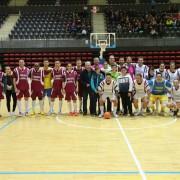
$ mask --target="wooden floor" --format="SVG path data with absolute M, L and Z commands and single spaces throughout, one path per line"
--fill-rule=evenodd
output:
M 134 180 L 143 179 L 141 174 L 145 174 L 145 179 L 160 180 L 180 179 L 180 119 L 175 119 L 171 117 L 147 116 L 149 117 L 121 117 L 117 119 L 103 120 L 89 116 L 85 117 L 81 116 L 75 117 L 70 117 L 65 114 L 58 116 L 29 116 L 21 118 L 8 118 L 5 109 L 5 103 L 3 103 L 3 118 L 0 119 L 0 180 L 55 180 L 68 179 L 79 180 L 94 180 L 98 179 L 107 180 L 117 179 Z M 64 112 L 66 112 L 66 106 L 64 105 Z M 139 162 L 140 168 L 137 167 Z

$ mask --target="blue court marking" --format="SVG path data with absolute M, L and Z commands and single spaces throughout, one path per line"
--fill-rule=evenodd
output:
M 6 128 L 17 120 L 17 118 L 13 117 L 15 118 L 10 119 L 9 121 L 5 123 L 0 127 L 0 131 L 4 130 Z
M 0 171 L 0 175 L 139 175 L 139 172 L 137 171 L 36 171 L 17 171 Z M 145 171 L 145 174 L 148 175 L 180 175 L 180 171 Z

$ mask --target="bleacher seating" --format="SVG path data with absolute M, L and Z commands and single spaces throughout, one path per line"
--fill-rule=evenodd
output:
M 151 2 L 153 1 L 151 0 L 139 0 L 140 3 L 168 3 L 170 1 L 168 0 L 153 0 L 155 2 Z
M 10 0 L 0 0 L 0 6 L 7 6 Z
M 7 13 L 0 13 L 0 27 L 1 27 L 8 15 Z
M 136 3 L 136 0 L 108 0 L 108 4 L 127 4 Z
M 18 61 L 21 57 L 22 58 L 26 61 L 27 66 L 32 67 L 36 61 L 37 62 L 42 63 L 44 58 L 46 58 L 50 61 L 50 65 L 53 66 L 55 60 L 60 60 L 63 66 L 66 66 L 68 62 L 75 64 L 76 59 L 80 57 L 83 62 L 87 61 L 91 61 L 93 59 L 93 55 L 92 52 L 35 52 L 31 53 L 27 52 L 29 53 L 8 53 L 2 54 L 5 64 L 10 66 L 13 68 L 17 66 L 18 66 Z
M 60 4 L 63 5 L 69 5 L 73 4 L 74 5 L 78 5 L 87 4 L 88 0 L 60 0 Z
M 56 0 L 28 0 L 27 4 L 31 6 L 38 5 L 36 6 L 45 5 L 47 6 L 48 4 L 48 6 L 51 5 L 53 6 L 54 4 L 55 6 Z
M 17 23 L 13 30 L 12 30 L 10 35 L 10 39 L 63 39 L 74 38 L 89 37 L 89 33 L 91 32 L 91 19 L 90 14 L 84 13 L 84 11 L 80 12 L 82 11 L 74 12 L 67 11 L 65 12 L 42 12 L 22 13 L 20 17 L 20 18 Z M 82 30 L 85 29 L 87 33 L 86 35 L 82 35 Z
M 21 57 L 22 58 L 26 61 L 27 66 L 32 67 L 36 61 L 37 62 L 42 63 L 44 58 L 45 58 L 49 59 L 51 67 L 52 66 L 54 65 L 54 60 L 60 60 L 63 66 L 65 66 L 70 62 L 74 65 L 77 58 L 81 58 L 83 62 L 88 61 L 86 60 L 92 61 L 93 57 L 94 57 L 93 52 L 32 52 L 24 53 L 26 52 L 23 53 L 6 53 L 2 54 L 3 60 L 5 64 L 10 66 L 13 68 L 18 65 L 18 61 Z M 137 62 L 137 57 L 142 56 L 144 57 L 145 64 L 149 65 L 153 65 L 154 67 L 158 67 L 160 62 L 165 62 L 165 63 L 168 68 L 169 63 L 173 61 L 174 62 L 176 62 L 177 67 L 180 67 L 180 51 L 111 51 L 105 53 L 105 56 L 108 60 L 108 56 L 112 54 L 115 55 L 117 62 L 119 57 L 125 57 L 130 56 L 133 58 L 133 62 Z

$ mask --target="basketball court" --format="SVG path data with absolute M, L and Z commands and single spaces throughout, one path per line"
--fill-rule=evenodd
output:
M 112 118 L 108 120 L 87 116 L 70 117 L 66 113 L 62 115 L 46 116 L 37 115 L 33 116 L 8 118 L 5 112 L 5 105 L 4 103 L 3 117 L 0 121 L 0 179 L 6 180 L 17 179 L 32 179 L 36 180 L 55 179 L 131 179 L 180 179 L 180 150 L 179 137 L 180 119 L 175 119 L 172 117 L 146 116 L 148 117 L 128 117 Z M 64 112 L 67 112 L 66 106 L 64 102 Z

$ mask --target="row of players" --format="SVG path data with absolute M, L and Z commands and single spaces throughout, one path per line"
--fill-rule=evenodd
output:
M 90 114 L 93 115 L 99 114 L 101 118 L 104 113 L 104 104 L 108 98 L 108 105 L 107 109 L 111 112 L 111 103 L 113 103 L 113 115 L 117 118 L 117 110 L 120 111 L 120 104 L 122 103 L 123 116 L 129 114 L 134 115 L 132 111 L 132 101 L 134 104 L 136 115 L 143 114 L 148 107 L 151 107 L 152 111 L 155 111 L 154 104 L 159 100 L 161 104 L 161 113 L 164 113 L 164 108 L 167 106 L 174 110 L 174 116 L 178 113 L 180 101 L 180 89 L 179 85 L 180 77 L 180 69 L 175 69 L 175 63 L 171 62 L 170 65 L 170 69 L 166 70 L 164 63 L 161 63 L 159 68 L 155 70 L 143 64 L 143 57 L 139 57 L 137 63 L 133 63 L 131 57 L 127 57 L 126 61 L 121 57 L 116 65 L 115 58 L 112 54 L 109 58 L 109 63 L 105 62 L 99 62 L 99 58 L 95 58 L 92 67 L 90 62 L 85 62 L 85 67 L 82 67 L 82 63 L 79 58 L 76 62 L 76 66 L 74 67 L 69 63 L 66 68 L 62 67 L 59 61 L 55 61 L 55 65 L 54 68 L 49 67 L 49 63 L 47 59 L 44 60 L 44 67 L 40 68 L 39 63 L 35 63 L 32 69 L 25 68 L 25 62 L 21 59 L 19 62 L 19 67 L 15 68 L 12 73 L 10 67 L 6 67 L 6 72 L 4 73 L 0 70 L 0 99 L 3 99 L 3 90 L 6 95 L 8 113 L 13 114 L 16 108 L 16 99 L 20 116 L 28 114 L 29 107 L 28 102 L 30 95 L 32 99 L 32 111 L 35 115 L 35 102 L 37 97 L 39 99 L 40 113 L 44 115 L 44 97 L 47 96 L 49 101 L 49 105 L 50 109 L 48 114 L 54 113 L 54 104 L 55 98 L 59 97 L 59 109 L 58 113 L 61 113 L 62 105 L 62 100 L 64 96 L 68 103 L 69 110 L 69 114 L 77 116 L 78 115 L 77 106 L 77 95 L 79 98 L 79 110 L 83 112 L 83 116 L 87 114 L 87 99 L 89 94 L 90 100 Z M 21 100 L 24 96 L 25 102 L 25 113 L 22 113 L 22 109 Z M 12 96 L 14 101 L 12 113 L 11 112 L 10 103 L 11 97 Z M 96 114 L 96 104 L 99 104 L 99 112 Z M 141 99 L 141 108 L 138 107 L 138 99 Z M 168 101 L 168 96 L 169 98 L 169 104 Z M 82 103 L 83 105 L 83 110 L 82 109 Z

